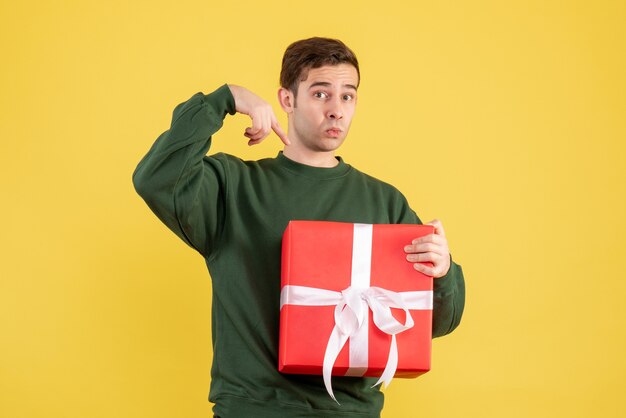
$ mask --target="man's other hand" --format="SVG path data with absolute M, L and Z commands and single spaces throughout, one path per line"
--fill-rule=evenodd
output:
M 407 254 L 406 259 L 411 262 L 414 262 L 414 268 L 424 274 L 435 278 L 439 278 L 447 274 L 450 267 L 450 255 L 447 241 L 443 227 L 440 221 L 436 219 L 427 223 L 427 225 L 433 225 L 435 229 L 434 233 L 413 240 L 411 245 L 406 245 L 404 249 Z M 432 267 L 422 264 L 422 262 L 430 262 L 434 265 Z
M 245 137 L 249 138 L 248 145 L 255 145 L 259 143 L 272 132 L 272 129 L 285 145 L 289 145 L 290 141 L 278 122 L 271 105 L 244 87 L 228 84 L 235 101 L 236 112 L 248 115 L 252 121 L 252 126 L 247 128 L 244 133 Z

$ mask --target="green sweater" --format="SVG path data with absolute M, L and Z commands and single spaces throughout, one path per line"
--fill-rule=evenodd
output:
M 161 134 L 132 175 L 136 190 L 165 225 L 204 257 L 212 279 L 212 337 L 214 354 L 209 399 L 215 403 L 214 414 L 221 417 L 379 417 L 383 404 L 383 395 L 378 388 L 369 388 L 377 379 L 333 376 L 333 388 L 341 407 L 329 397 L 320 376 L 280 374 L 277 369 L 281 251 L 282 233 L 290 220 L 323 220 L 365 223 L 421 223 L 402 194 L 393 187 L 353 168 L 338 157 L 338 165 L 332 168 L 313 167 L 294 162 L 280 153 L 275 158 L 247 161 L 222 153 L 207 157 L 212 135 L 220 129 L 227 113 L 235 114 L 234 98 L 226 84 L 208 95 L 199 92 L 175 108 L 170 129 Z M 459 324 L 464 305 L 464 281 L 461 267 L 453 262 L 447 275 L 434 281 L 433 337 L 449 333 Z

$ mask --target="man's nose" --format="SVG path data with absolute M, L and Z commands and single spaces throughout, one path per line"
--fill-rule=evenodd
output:
M 343 118 L 342 102 L 336 99 L 329 102 L 327 112 L 327 117 L 331 119 L 335 119 L 338 120 Z

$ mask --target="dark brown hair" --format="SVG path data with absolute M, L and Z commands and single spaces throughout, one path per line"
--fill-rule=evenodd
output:
M 283 57 L 280 78 L 281 87 L 289 89 L 296 96 L 299 83 L 307 78 L 309 69 L 314 68 L 318 68 L 327 65 L 351 64 L 355 67 L 358 77 L 358 82 L 360 82 L 360 75 L 358 62 L 356 56 L 353 51 L 342 42 L 336 39 L 318 37 L 315 37 L 293 42 L 286 50 Z

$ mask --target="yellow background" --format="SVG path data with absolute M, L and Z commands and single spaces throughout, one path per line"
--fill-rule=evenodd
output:
M 159 134 L 168 128 L 173 108 L 199 91 L 207 93 L 226 82 L 245 85 L 275 105 L 281 55 L 290 41 L 316 35 L 339 37 L 356 51 L 363 69 L 357 116 L 341 155 L 351 164 L 400 188 L 423 220 L 442 219 L 454 258 L 465 268 L 468 301 L 462 324 L 454 333 L 433 342 L 433 371 L 415 380 L 395 379 L 388 389 L 383 417 L 624 417 L 626 284 L 624 266 L 626 151 L 626 9 L 624 1 L 523 1 L 413 2 L 313 1 L 309 2 L 209 1 L 49 1 L 1 3 L 0 170 L 2 232 L 0 236 L 0 416 L 9 418 L 40 417 L 211 417 L 208 399 L 210 356 L 210 281 L 202 259 L 162 225 L 133 190 L 131 172 Z M 229 117 L 213 148 L 249 159 L 275 155 L 280 147 L 275 136 L 250 149 L 241 135 L 248 121 L 242 116 Z

